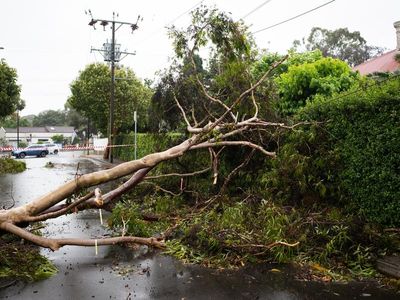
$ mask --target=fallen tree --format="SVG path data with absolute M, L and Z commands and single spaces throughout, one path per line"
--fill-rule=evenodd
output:
M 188 132 L 193 133 L 191 137 L 179 144 L 162 152 L 154 153 L 137 160 L 126 162 L 109 169 L 82 175 L 68 182 L 49 193 L 22 206 L 0 211 L 0 229 L 9 232 L 43 247 L 56 250 L 65 245 L 91 246 L 100 245 L 107 245 L 119 243 L 137 243 L 162 248 L 165 244 L 160 240 L 155 238 L 121 237 L 98 239 L 54 239 L 37 236 L 18 226 L 27 222 L 37 222 L 57 217 L 74 210 L 83 210 L 95 208 L 101 208 L 106 209 L 123 194 L 130 190 L 143 180 L 152 168 L 164 161 L 173 159 L 183 155 L 188 151 L 200 149 L 227 146 L 244 146 L 256 149 L 268 157 L 274 157 L 275 153 L 267 151 L 259 145 L 245 140 L 226 140 L 251 128 L 259 128 L 273 126 L 285 127 L 285 124 L 265 122 L 257 117 L 257 105 L 254 101 L 255 114 L 251 117 L 241 121 L 226 122 L 227 116 L 232 116 L 236 106 L 254 91 L 269 74 L 268 71 L 260 80 L 236 99 L 231 107 L 227 107 L 224 113 L 216 120 L 202 127 L 190 124 L 183 109 L 182 114 L 188 125 Z M 118 179 L 130 175 L 130 179 L 117 188 L 103 195 L 97 194 L 93 191 L 69 204 L 58 205 L 59 203 L 85 189 Z M 209 137 L 209 133 L 214 130 L 218 131 L 219 135 L 218 139 Z M 177 106 L 180 106 L 177 99 Z
M 240 51 L 236 53 L 238 49 L 247 48 L 247 43 L 243 29 L 236 23 L 215 11 L 196 11 L 205 18 L 199 21 L 203 26 L 196 26 L 187 31 L 187 36 L 175 31 L 175 43 L 182 56 L 189 60 L 194 70 L 196 69 L 195 55 L 201 47 L 206 45 L 205 36 L 209 35 L 209 39 L 217 44 L 217 49 L 222 50 L 228 58 L 226 63 L 240 63 L 247 68 L 246 81 L 242 84 L 243 90 L 225 96 L 219 97 L 218 93 L 210 93 L 198 74 L 194 73 L 194 79 L 205 99 L 209 104 L 202 112 L 202 121 L 197 121 L 196 112 L 193 108 L 190 116 L 176 95 L 172 96 L 186 125 L 188 138 L 179 144 L 161 152 L 153 153 L 139 159 L 123 163 L 112 168 L 78 176 L 47 194 L 32 201 L 22 206 L 0 211 L 0 229 L 13 234 L 40 246 L 54 251 L 65 245 L 88 246 L 108 245 L 119 243 L 135 243 L 160 248 L 166 246 L 161 238 L 146 238 L 130 236 L 125 236 L 97 239 L 48 238 L 35 235 L 24 228 L 28 223 L 43 221 L 60 216 L 73 211 L 77 212 L 93 208 L 110 210 L 115 202 L 125 193 L 129 191 L 143 181 L 152 169 L 162 162 L 179 157 L 190 151 L 228 147 L 249 147 L 270 158 L 275 157 L 275 153 L 264 148 L 260 140 L 248 139 L 248 133 L 257 132 L 271 127 L 276 128 L 294 128 L 281 123 L 269 122 L 259 117 L 260 110 L 256 95 L 256 91 L 282 61 L 277 62 L 265 73 L 259 78 L 255 79 L 250 75 L 249 66 Z M 100 184 L 125 178 L 130 178 L 117 188 L 104 194 L 96 187 Z M 214 183 L 218 175 L 217 163 L 218 155 L 211 149 L 211 166 Z M 228 22 L 230 26 L 219 28 L 220 24 L 216 20 Z M 252 113 L 248 116 L 242 112 L 243 105 L 249 107 L 247 111 Z M 226 31 L 227 35 L 214 36 L 220 34 L 217 30 Z M 76 198 L 71 203 L 65 200 L 68 198 Z M 224 188 L 228 184 L 230 176 L 228 176 Z M 234 175 L 237 170 L 235 168 L 230 174 Z M 89 188 L 93 189 L 82 196 Z

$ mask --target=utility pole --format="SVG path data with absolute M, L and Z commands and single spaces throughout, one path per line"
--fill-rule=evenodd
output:
M 24 108 L 25 104 L 22 99 L 20 99 L 17 105 L 17 137 L 17 148 L 19 148 L 20 143 L 20 111 Z
M 137 24 L 140 18 L 140 14 L 138 17 L 136 23 L 123 22 L 115 20 L 115 12 L 113 12 L 113 20 L 94 19 L 90 10 L 87 13 L 91 16 L 91 20 L 88 25 L 92 26 L 96 30 L 95 25 L 98 21 L 105 31 L 105 27 L 110 24 L 112 33 L 111 40 L 111 45 L 107 42 L 103 44 L 103 49 L 99 49 L 91 48 L 91 51 L 99 51 L 104 58 L 104 60 L 110 62 L 111 70 L 111 88 L 109 108 L 110 108 L 109 113 L 108 136 L 109 142 L 109 162 L 113 164 L 113 156 L 114 134 L 114 115 L 115 93 L 115 63 L 120 61 L 128 55 L 132 55 L 136 54 L 124 51 L 120 51 L 120 45 L 116 44 L 115 35 L 116 32 L 121 26 L 126 25 L 131 26 L 132 32 L 138 29 L 138 25 Z M 125 54 L 125 56 L 121 58 L 121 54 Z
M 17 148 L 19 148 L 19 133 L 20 129 L 19 120 L 20 119 L 19 116 L 19 108 L 17 111 Z
M 87 121 L 87 155 L 89 155 L 90 138 L 90 120 L 88 116 Z
M 137 111 L 134 111 L 134 158 L 136 161 L 137 157 Z

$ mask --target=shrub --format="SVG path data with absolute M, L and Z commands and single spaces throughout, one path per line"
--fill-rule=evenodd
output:
M 23 172 L 26 168 L 26 163 L 22 161 L 17 161 L 11 158 L 7 157 L 1 157 L 0 160 L 0 174 L 11 173 L 16 173 Z
M 333 94 L 350 89 L 358 79 L 359 75 L 351 70 L 351 68 L 344 62 L 337 59 L 329 58 L 322 58 L 314 62 L 290 66 L 287 72 L 280 75 L 276 80 L 281 98 L 278 104 L 278 111 L 284 115 L 291 115 L 306 105 L 306 103 L 314 99 L 316 95 L 332 96 Z

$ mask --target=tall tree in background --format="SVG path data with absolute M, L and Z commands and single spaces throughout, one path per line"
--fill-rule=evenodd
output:
M 37 116 L 35 116 L 32 122 L 32 125 L 36 127 L 47 126 L 53 125 L 54 126 L 62 126 L 67 125 L 66 122 L 66 112 L 62 110 L 48 110 L 40 112 Z
M 90 64 L 79 74 L 78 78 L 71 83 L 71 95 L 67 102 L 68 107 L 73 108 L 85 117 L 90 119 L 93 124 L 104 134 L 107 133 L 109 110 L 109 101 L 111 88 L 110 71 L 106 64 Z M 118 66 L 115 75 L 117 79 L 115 85 L 115 97 L 114 126 L 117 132 L 125 131 L 132 129 L 134 110 L 138 111 L 140 118 L 139 124 L 142 129 L 147 123 L 147 111 L 152 91 L 137 78 L 132 70 L 122 66 Z
M 366 40 L 361 35 L 359 31 L 350 32 L 347 28 L 339 28 L 335 30 L 330 30 L 318 27 L 313 27 L 307 39 L 303 38 L 301 42 L 298 40 L 294 41 L 294 47 L 304 46 L 309 51 L 317 49 L 321 50 L 324 56 L 326 56 L 340 59 L 346 62 L 351 66 L 354 66 L 362 63 L 369 59 L 374 57 L 382 53 L 385 49 L 380 47 L 367 45 Z
M 25 104 L 21 98 L 20 100 L 20 87 L 17 83 L 17 73 L 15 69 L 10 67 L 3 59 L 0 62 L 0 118 L 5 117 L 13 113 L 17 110 L 21 110 L 24 108 Z

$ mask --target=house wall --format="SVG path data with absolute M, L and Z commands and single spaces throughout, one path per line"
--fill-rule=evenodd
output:
M 74 133 L 60 133 L 54 132 L 48 133 L 50 132 L 36 133 L 26 133 L 20 132 L 19 137 L 20 142 L 24 142 L 28 144 L 35 144 L 41 142 L 50 142 L 52 143 L 54 141 L 50 138 L 55 135 L 62 135 L 66 138 L 70 138 L 71 140 L 77 135 L 73 132 Z M 17 145 L 17 134 L 15 133 L 5 133 L 5 139 L 7 140 L 8 144 L 14 147 L 18 146 Z

